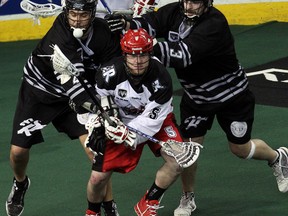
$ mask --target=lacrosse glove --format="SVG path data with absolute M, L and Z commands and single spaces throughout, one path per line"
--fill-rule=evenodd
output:
M 136 149 L 136 134 L 128 129 L 128 127 L 124 125 L 124 123 L 120 121 L 117 117 L 111 117 L 111 120 L 116 123 L 115 124 L 116 126 L 109 125 L 108 121 L 105 120 L 105 134 L 107 137 L 109 139 L 113 141 L 115 142 L 113 143 L 121 144 L 123 143 L 133 149 Z
M 127 24 L 127 22 L 131 20 L 131 18 L 122 14 L 107 14 L 104 18 L 107 22 L 111 31 L 116 33 L 120 33 L 123 31 L 121 30 L 126 30 Z
M 155 4 L 155 0 L 135 0 L 134 3 L 133 8 L 132 6 L 133 13 L 133 17 L 142 16 L 142 15 L 148 13 L 146 12 L 150 12 L 154 11 L 156 3 Z
M 103 120 L 101 116 L 97 114 L 93 114 L 89 113 L 87 114 L 77 115 L 79 123 L 83 123 L 86 119 L 88 119 L 86 123 L 85 122 L 85 127 L 88 131 L 88 135 L 84 143 L 87 149 L 88 147 L 90 151 L 92 151 L 95 156 L 99 154 L 103 153 L 105 144 L 105 138 L 106 140 L 104 127 L 102 126 L 103 122 Z

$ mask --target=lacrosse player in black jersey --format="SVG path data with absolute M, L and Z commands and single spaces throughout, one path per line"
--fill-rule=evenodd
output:
M 101 137 L 99 133 L 103 132 L 102 137 L 104 140 L 102 145 L 97 145 L 91 148 L 97 153 L 93 164 L 91 176 L 88 182 L 87 191 L 88 208 L 86 212 L 86 216 L 100 216 L 100 209 L 105 189 L 105 184 L 110 178 L 113 172 L 127 173 L 133 170 L 139 162 L 144 145 L 147 144 L 157 157 L 162 156 L 165 162 L 157 172 L 155 180 L 150 189 L 146 192 L 144 196 L 134 207 L 136 214 L 143 216 L 157 215 L 157 211 L 160 207 L 159 205 L 164 192 L 177 178 L 183 170 L 176 161 L 174 157 L 169 156 L 163 149 L 160 144 L 152 142 L 144 136 L 141 136 L 131 130 L 131 127 L 159 140 L 166 141 L 169 139 L 182 142 L 182 139 L 177 128 L 173 112 L 172 101 L 172 80 L 166 68 L 155 58 L 151 56 L 153 47 L 153 38 L 143 29 L 131 30 L 126 32 L 121 40 L 121 46 L 123 53 L 123 57 L 117 57 L 107 63 L 102 67 L 100 72 L 96 73 L 96 90 L 101 98 L 111 97 L 118 109 L 118 115 L 110 117 L 116 124 L 116 126 L 110 126 L 106 119 L 104 128 L 102 115 L 92 114 L 92 120 L 88 120 L 86 124 L 88 128 L 96 129 L 97 133 L 97 137 Z
M 23 79 L 19 94 L 18 102 L 14 118 L 10 155 L 10 160 L 14 175 L 12 190 L 6 202 L 6 210 L 8 215 L 17 216 L 22 214 L 24 207 L 24 196 L 30 185 L 30 179 L 26 176 L 26 171 L 29 160 L 29 153 L 30 149 L 33 145 L 44 141 L 41 131 L 45 126 L 52 122 L 56 129 L 60 132 L 66 133 L 72 139 L 78 138 L 83 146 L 87 135 L 87 131 L 83 125 L 78 123 L 76 113 L 67 105 L 70 98 L 76 103 L 79 102 L 79 94 L 85 90 L 78 84 L 59 74 L 56 78 L 53 67 L 49 55 L 53 54 L 53 45 L 57 44 L 71 61 L 75 64 L 83 76 L 92 84 L 94 83 L 95 69 L 113 57 L 121 55 L 120 38 L 111 32 L 107 24 L 103 19 L 95 18 L 97 0 L 66 0 L 66 6 L 63 12 L 58 16 L 50 29 L 47 33 L 40 41 L 30 56 L 24 68 Z M 118 215 L 117 210 L 111 207 L 116 205 L 112 202 L 112 194 L 108 194 L 105 204 L 106 214 L 112 216 Z M 85 148 L 85 149 L 91 161 L 94 155 Z
M 211 128 L 215 116 L 226 135 L 231 152 L 239 158 L 247 159 L 266 160 L 273 171 L 280 191 L 284 193 L 288 191 L 288 150 L 285 146 L 274 150 L 263 141 L 259 139 L 251 139 L 251 134 L 254 117 L 254 111 L 255 101 L 254 96 L 248 87 L 248 82 L 245 72 L 239 63 L 235 52 L 234 41 L 225 16 L 212 5 L 213 0 L 182 0 L 163 6 L 158 11 L 145 14 L 142 18 L 135 18 L 131 21 L 109 18 L 108 22 L 112 31 L 118 31 L 125 27 L 126 29 L 144 28 L 155 37 L 166 39 L 154 45 L 154 55 L 158 57 L 165 66 L 174 68 L 179 80 L 182 85 L 184 92 L 180 106 L 181 118 L 180 130 L 185 140 L 192 140 L 202 145 L 206 132 Z M 196 208 L 194 197 L 194 183 L 197 163 L 195 163 L 190 167 L 185 169 L 182 175 L 183 192 L 179 206 L 175 211 L 173 216 L 189 216 Z

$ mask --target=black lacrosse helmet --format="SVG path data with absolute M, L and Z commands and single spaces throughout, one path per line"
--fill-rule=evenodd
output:
M 64 10 L 66 14 L 67 17 L 69 10 L 89 11 L 91 11 L 91 15 L 90 22 L 91 24 L 93 20 L 94 20 L 96 12 L 96 8 L 98 3 L 98 0 L 65 0 Z
M 69 10 L 77 10 L 88 11 L 92 11 L 96 12 L 96 8 L 97 6 L 98 0 L 65 0 L 65 5 L 64 7 Z
M 213 0 L 179 0 L 180 7 L 184 17 L 188 18 L 186 19 L 191 19 L 191 21 L 195 21 L 203 14 L 200 14 L 196 16 L 190 17 L 186 15 L 186 12 L 184 8 L 184 1 L 200 2 L 203 2 L 203 6 L 206 8 L 212 7 L 213 5 Z
M 209 7 L 213 6 L 213 0 L 188 0 L 188 1 L 203 2 L 203 3 L 205 7 Z M 180 3 L 183 7 L 183 4 L 184 0 L 180 0 Z

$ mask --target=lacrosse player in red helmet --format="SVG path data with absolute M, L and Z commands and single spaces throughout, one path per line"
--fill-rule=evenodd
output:
M 288 191 L 288 147 L 281 147 L 274 149 L 261 139 L 255 139 L 251 138 L 254 118 L 255 98 L 249 87 L 249 83 L 245 71 L 237 59 L 233 36 L 228 23 L 223 13 L 213 6 L 213 0 L 181 0 L 164 6 L 153 12 L 147 13 L 140 17 L 133 18 L 130 22 L 124 19 L 120 20 L 108 20 L 111 30 L 120 31 L 121 27 L 127 29 L 145 28 L 150 34 L 157 38 L 165 38 L 153 47 L 154 54 L 165 66 L 174 68 L 177 76 L 184 90 L 180 106 L 180 113 L 181 119 L 180 130 L 184 140 L 192 140 L 201 144 L 204 142 L 204 138 L 216 119 L 226 135 L 228 145 L 231 153 L 240 158 L 266 161 L 274 173 L 279 191 L 284 193 Z M 180 205 L 175 209 L 174 216 L 190 216 L 196 208 L 194 191 L 197 162 L 190 167 L 184 170 L 181 176 L 183 192 L 180 201 Z
M 165 191 L 177 178 L 183 170 L 173 157 L 169 156 L 164 152 L 159 144 L 152 142 L 145 137 L 138 134 L 128 129 L 132 127 L 159 140 L 166 141 L 170 139 L 182 142 L 182 139 L 176 126 L 172 104 L 172 80 L 167 70 L 157 59 L 152 56 L 153 40 L 151 36 L 144 29 L 128 30 L 121 40 L 121 47 L 123 52 L 123 56 L 115 58 L 103 66 L 100 71 L 96 75 L 96 91 L 102 97 L 111 97 L 115 104 L 118 109 L 115 116 L 110 118 L 116 123 L 116 126 L 108 125 L 105 119 L 105 127 L 101 125 L 103 118 L 94 113 L 92 124 L 88 121 L 94 130 L 102 131 L 104 140 L 102 145 L 90 146 L 96 153 L 91 175 L 87 188 L 88 200 L 88 208 L 86 212 L 86 216 L 99 216 L 101 203 L 103 199 L 105 184 L 114 172 L 127 173 L 133 170 L 138 164 L 144 146 L 146 143 L 157 157 L 162 156 L 165 162 L 157 171 L 155 180 L 150 188 L 138 203 L 134 207 L 136 214 L 140 216 L 146 216 L 157 215 L 157 211 L 160 207 L 160 201 Z

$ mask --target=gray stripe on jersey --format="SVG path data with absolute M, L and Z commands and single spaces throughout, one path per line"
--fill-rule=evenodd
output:
M 247 89 L 248 81 L 244 71 L 240 66 L 239 70 L 238 70 L 230 74 L 227 74 L 219 78 L 210 81 L 200 86 L 195 86 L 197 85 L 186 83 L 184 79 L 179 80 L 184 88 L 184 89 L 187 94 L 194 102 L 198 104 L 211 103 L 215 103 L 224 102 Z M 237 81 L 237 85 L 231 85 L 232 81 L 240 78 L 242 81 Z

